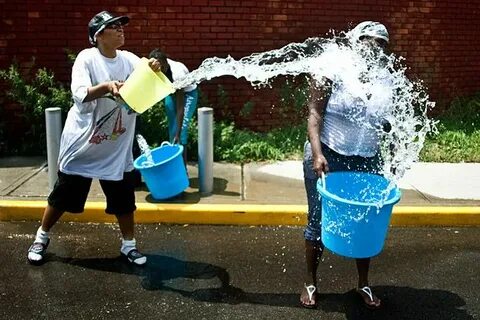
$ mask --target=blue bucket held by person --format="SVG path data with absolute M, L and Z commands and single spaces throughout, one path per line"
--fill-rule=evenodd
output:
M 386 237 L 393 207 L 400 200 L 401 192 L 397 186 L 390 186 L 390 182 L 385 178 L 376 174 L 361 172 L 334 172 L 318 180 L 317 187 L 322 199 L 322 207 L 321 232 L 323 244 L 334 253 L 351 258 L 369 258 L 377 255 L 382 251 Z

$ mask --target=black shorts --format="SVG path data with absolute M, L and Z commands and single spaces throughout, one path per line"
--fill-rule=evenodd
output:
M 59 171 L 57 181 L 53 189 L 48 198 L 48 204 L 56 209 L 73 213 L 82 213 L 84 208 L 91 185 L 93 179 L 75 175 L 66 174 Z M 135 201 L 134 184 L 134 172 L 124 172 L 123 180 L 117 181 L 99 180 L 100 184 L 105 195 L 107 204 L 105 212 L 109 214 L 121 215 L 136 211 Z

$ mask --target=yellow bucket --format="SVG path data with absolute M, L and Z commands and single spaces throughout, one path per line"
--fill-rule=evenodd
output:
M 119 92 L 122 98 L 128 105 L 132 109 L 136 112 L 141 114 L 142 113 L 167 96 L 175 92 L 172 84 L 166 76 L 161 71 L 155 72 L 153 71 L 148 64 L 148 59 L 142 58 L 131 74 L 120 89 Z

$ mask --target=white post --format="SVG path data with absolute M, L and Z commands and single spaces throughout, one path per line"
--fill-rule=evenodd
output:
M 62 129 L 61 118 L 61 108 L 46 108 L 45 111 L 46 131 L 47 149 L 48 176 L 49 180 L 49 186 L 50 190 L 52 190 L 57 179 L 58 164 L 57 164 L 59 152 L 60 145 L 60 141 Z
M 198 108 L 198 164 L 199 186 L 200 193 L 204 195 L 208 195 L 212 193 L 213 189 L 213 109 L 208 107 Z

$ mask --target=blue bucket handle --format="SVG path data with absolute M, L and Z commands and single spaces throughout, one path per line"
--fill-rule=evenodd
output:
M 322 171 L 321 176 L 322 185 L 325 190 L 327 190 L 326 185 L 325 172 Z
M 171 146 L 174 144 L 172 144 L 168 141 L 163 141 L 160 146 L 161 147 L 163 147 L 165 145 Z

